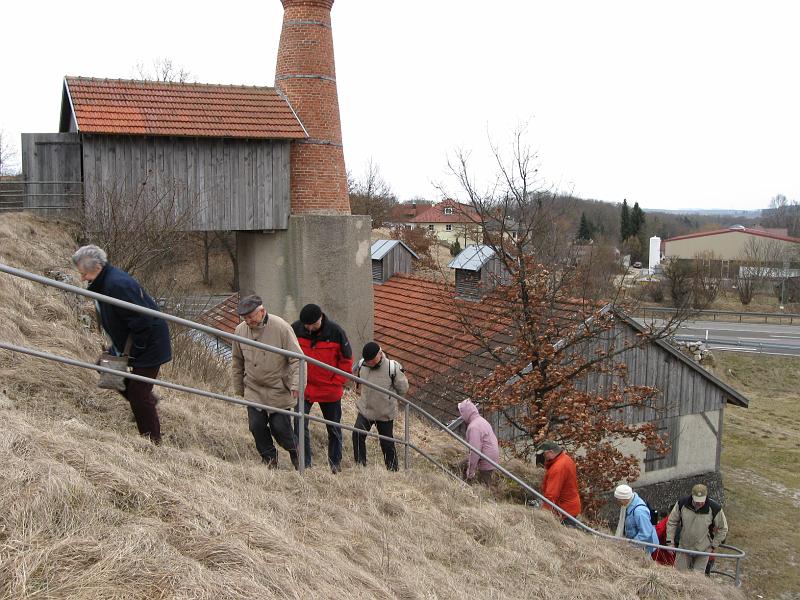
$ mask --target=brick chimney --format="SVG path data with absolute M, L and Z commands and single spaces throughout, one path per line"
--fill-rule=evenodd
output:
M 346 174 L 343 150 L 330 13 L 334 0 L 281 0 L 284 7 L 284 15 L 276 66 L 275 86 L 283 92 L 305 127 L 309 138 L 291 143 L 291 214 L 350 214 Z

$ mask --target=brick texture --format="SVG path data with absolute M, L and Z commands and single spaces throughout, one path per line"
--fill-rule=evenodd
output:
M 343 150 L 330 13 L 334 0 L 282 0 L 284 7 L 284 17 L 277 59 L 275 85 L 283 92 L 308 133 L 308 139 L 293 142 L 291 153 L 291 214 L 350 214 L 345 164 Z

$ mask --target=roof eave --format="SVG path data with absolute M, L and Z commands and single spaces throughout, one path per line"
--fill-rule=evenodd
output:
M 80 132 L 80 127 L 76 116 L 68 83 L 68 78 L 65 76 L 63 80 L 61 109 L 59 127 L 59 132 L 68 132 L 70 127 L 69 128 L 70 122 L 74 122 L 76 131 Z

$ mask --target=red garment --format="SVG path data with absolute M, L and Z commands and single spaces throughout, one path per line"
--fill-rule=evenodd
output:
M 304 354 L 348 373 L 352 372 L 352 352 L 346 334 L 340 326 L 323 314 L 321 328 L 316 332 L 307 332 L 300 321 L 296 321 L 292 326 Z M 348 380 L 344 377 L 316 365 L 308 363 L 305 396 L 307 402 L 335 402 L 341 399 L 343 392 L 343 387 Z
M 652 555 L 653 560 L 654 560 L 660 564 L 670 566 L 674 565 L 675 559 L 675 553 L 671 551 L 659 549 L 656 549 Z M 666 531 L 669 514 L 668 514 L 656 524 L 655 528 L 658 538 L 659 544 L 664 544 L 666 540 Z
M 542 484 L 542 492 L 545 497 L 575 518 L 581 511 L 581 503 L 578 491 L 576 468 L 574 461 L 566 452 L 562 451 L 558 456 L 545 462 L 546 472 Z M 559 512 L 555 514 L 562 516 Z

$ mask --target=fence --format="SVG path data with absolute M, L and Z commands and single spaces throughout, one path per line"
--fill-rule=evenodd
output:
M 757 320 L 766 323 L 771 319 L 776 319 L 779 325 L 787 320 L 791 324 L 796 320 L 800 321 L 800 314 L 792 313 L 758 312 L 742 312 L 722 310 L 698 310 L 691 313 L 692 318 L 699 317 L 707 317 L 716 322 L 718 316 L 720 321 L 726 321 L 751 322 Z M 669 307 L 651 307 L 641 306 L 636 311 L 643 319 L 649 314 L 653 316 L 661 314 L 668 314 L 675 313 L 677 309 Z
M 25 210 L 48 211 L 55 211 L 54 215 L 62 211 L 71 211 L 81 206 L 83 195 L 83 182 L 9 180 L 0 182 L 0 211 L 20 211 Z
M 271 346 L 171 315 L 133 304 L 8 266 L 0 263 L 0 272 L 52 287 L 136 312 L 165 320 L 186 327 L 300 361 L 300 380 L 297 412 L 269 407 L 271 411 L 300 419 L 302 423 L 298 430 L 298 471 L 302 474 L 305 467 L 305 419 L 396 443 L 403 446 L 403 461 L 405 470 L 410 468 L 409 450 L 413 450 L 426 460 L 456 480 L 461 481 L 459 477 L 411 441 L 410 420 L 412 413 L 423 417 L 437 429 L 448 435 L 467 450 L 475 453 L 494 467 L 498 473 L 512 481 L 541 503 L 545 504 L 575 527 L 585 532 L 607 540 L 645 547 L 663 549 L 695 556 L 706 556 L 735 561 L 734 573 L 718 571 L 714 573 L 733 579 L 737 588 L 741 583 L 741 561 L 747 556 L 744 552 L 732 546 L 727 546 L 733 553 L 713 553 L 674 548 L 637 540 L 625 540 L 594 529 L 567 513 L 519 478 L 456 434 L 427 411 L 392 391 L 304 355 Z M 305 414 L 305 363 L 312 364 L 393 397 L 403 405 L 405 414 L 404 437 L 400 438 L 389 437 L 369 432 L 314 416 Z M 240 405 L 263 409 L 263 405 L 238 398 L 128 373 L 127 378 L 154 384 L 171 389 Z M 119 373 L 110 369 L 85 362 L 7 343 L 0 340 L 0 348 L 99 372 Z

